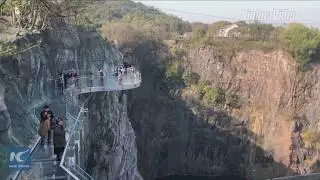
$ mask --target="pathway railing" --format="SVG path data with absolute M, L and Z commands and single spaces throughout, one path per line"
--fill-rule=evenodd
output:
M 103 76 L 87 76 L 73 79 L 76 86 L 79 90 L 78 94 L 84 93 L 100 91 L 106 91 L 123 90 L 135 88 L 140 86 L 141 80 L 141 76 L 140 72 L 129 72 L 120 76 L 116 76 L 112 74 L 108 74 Z
M 84 119 L 85 118 L 84 113 L 84 108 L 82 107 L 77 118 L 75 120 L 73 128 L 70 133 L 68 139 L 60 164 L 60 168 L 61 166 L 73 179 L 78 180 L 94 180 L 91 176 L 84 171 L 80 166 L 79 149 L 80 151 L 80 131 L 81 123 Z
M 19 170 L 15 172 L 13 176 L 9 176 L 9 180 L 15 180 L 20 179 L 26 177 L 30 177 L 33 173 L 32 174 L 32 169 L 31 169 L 27 171 L 25 171 Z M 41 138 L 39 137 L 38 137 L 35 143 L 31 149 L 30 153 L 30 157 L 28 158 L 32 158 L 32 157 L 36 151 L 37 148 L 39 147 Z
M 106 74 L 105 71 L 103 76 L 101 76 L 97 73 L 91 73 L 93 72 L 91 71 L 84 71 L 80 73 L 80 76 L 78 73 L 78 77 L 72 78 L 67 79 L 68 88 L 74 84 L 76 85 L 76 86 L 79 90 L 77 93 L 81 94 L 84 93 L 100 91 L 104 91 L 123 90 L 135 88 L 140 86 L 141 81 L 141 74 L 139 71 L 131 72 L 129 71 L 120 76 L 116 76 L 111 70 L 107 73 Z M 53 78 L 48 80 L 54 89 L 60 89 L 58 86 L 60 79 L 61 78 Z
M 67 98 L 66 105 L 67 116 L 68 122 L 72 122 L 72 126 L 68 126 L 73 128 L 66 130 L 69 131 L 67 139 L 67 143 L 60 163 L 60 167 L 65 171 L 73 178 L 71 179 L 80 180 L 95 180 L 80 167 L 80 154 L 79 152 L 81 148 L 81 143 L 80 145 L 81 137 L 81 123 L 87 118 L 86 116 L 86 112 L 87 112 L 84 106 L 86 102 L 90 97 L 91 96 L 87 97 L 86 101 L 84 102 L 83 103 L 81 107 L 75 105 L 78 103 L 72 103 L 75 99 L 74 97 L 70 97 L 70 92 L 72 91 L 68 91 L 66 95 Z M 74 112 L 78 112 L 77 116 Z M 79 94 L 73 94 L 73 96 L 77 95 Z M 71 89 L 76 89 L 75 87 Z M 69 99 L 68 97 L 69 94 Z
M 23 179 L 26 177 L 30 179 L 32 179 L 36 176 L 35 174 L 35 170 L 37 167 L 32 164 L 30 169 L 28 170 L 19 170 L 14 173 L 10 176 L 9 177 L 8 179 L 12 180 L 16 180 Z M 33 159 L 37 152 L 41 147 L 40 148 L 40 143 L 41 137 L 37 135 L 37 137 L 34 142 L 34 143 L 31 147 L 30 155 L 28 158 L 32 160 Z M 39 118 L 39 115 L 41 111 L 42 107 L 41 106 L 45 103 L 37 103 L 36 105 L 31 108 L 33 116 Z M 56 101 L 51 101 L 44 104 L 49 104 L 49 105 L 57 102 L 57 99 Z M 40 162 L 36 164 L 38 167 L 42 167 L 41 162 Z M 42 169 L 40 168 L 41 171 L 37 171 L 41 173 Z M 42 179 L 45 177 L 41 177 Z M 47 153 L 49 152 L 44 152 Z M 57 115 L 56 113 L 55 115 Z M 51 154 L 50 155 L 51 157 Z

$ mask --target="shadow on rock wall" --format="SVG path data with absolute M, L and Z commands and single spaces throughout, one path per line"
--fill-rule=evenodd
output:
M 135 51 L 135 55 L 139 62 L 142 75 L 142 82 L 141 87 L 136 90 L 129 91 L 128 108 L 129 117 L 135 131 L 137 137 L 138 153 L 138 165 L 141 173 L 145 180 L 149 180 L 173 174 L 182 175 L 234 175 L 238 177 L 245 177 L 248 179 L 262 179 L 287 175 L 294 173 L 284 165 L 274 161 L 271 154 L 265 151 L 256 145 L 252 137 L 256 137 L 253 133 L 249 132 L 246 127 L 232 124 L 236 120 L 222 112 L 212 112 L 216 119 L 216 124 L 209 123 L 194 113 L 190 107 L 178 96 L 174 97 L 168 94 L 171 90 L 165 78 L 164 71 L 159 62 L 162 59 L 166 58 L 167 50 L 165 46 L 158 42 L 149 41 L 139 45 Z

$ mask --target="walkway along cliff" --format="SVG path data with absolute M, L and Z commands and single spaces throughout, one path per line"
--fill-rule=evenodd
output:
M 94 89 L 85 87 L 97 87 L 95 74 L 99 68 L 103 68 L 105 72 L 111 72 L 112 66 L 124 63 L 121 54 L 103 40 L 95 30 L 72 29 L 63 20 L 55 19 L 50 21 L 50 28 L 39 35 L 29 35 L 15 41 L 20 46 L 37 41 L 42 42 L 37 46 L 14 56 L 0 59 L 1 108 L 3 115 L 1 119 L 1 124 L 6 124 L 6 128 L 1 132 L 2 142 L 16 143 L 14 139 L 18 140 L 21 146 L 27 146 L 35 142 L 29 140 L 35 139 L 38 121 L 37 113 L 35 112 L 45 104 L 49 104 L 58 116 L 70 115 L 65 117 L 68 129 L 69 151 L 64 153 L 65 160 L 61 162 L 62 168 L 71 170 L 67 166 L 74 163 L 72 154 L 77 157 L 75 147 L 81 140 L 81 157 L 84 161 L 78 162 L 85 171 L 89 171 L 89 175 L 78 168 L 70 173 L 87 176 L 81 177 L 72 176 L 73 179 L 90 179 L 91 175 L 92 179 L 142 179 L 137 169 L 137 154 L 134 132 L 126 115 L 126 96 L 121 90 L 139 87 L 140 72 L 135 73 L 133 82 L 131 77 L 124 77 L 121 85 L 116 86 L 117 78 L 110 74 L 105 75 L 103 88 Z M 50 146 L 39 156 L 41 160 L 46 157 L 49 162 L 41 164 L 39 160 L 34 160 L 32 171 L 17 174 L 11 173 L 18 179 L 33 173 L 32 179 L 43 178 L 47 173 L 52 179 L 59 178 L 51 173 L 46 172 L 46 166 L 52 166 L 50 159 Z M 61 72 L 65 72 L 71 70 L 79 72 L 79 84 L 65 92 L 74 94 L 63 96 L 52 79 L 58 78 Z M 39 154 L 36 147 L 33 155 Z M 86 100 L 87 104 L 80 104 Z M 78 129 L 84 129 L 81 133 Z M 134 83 L 130 85 L 129 81 Z

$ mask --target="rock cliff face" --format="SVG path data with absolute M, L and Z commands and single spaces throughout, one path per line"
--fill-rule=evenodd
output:
M 56 116 L 64 116 L 63 96 L 59 93 L 56 83 L 50 79 L 57 78 L 61 72 L 72 70 L 83 72 L 90 70 L 95 71 L 102 67 L 106 67 L 120 61 L 120 54 L 104 41 L 96 31 L 90 31 L 76 30 L 70 27 L 62 20 L 56 18 L 52 18 L 49 25 L 50 29 L 37 35 L 29 35 L 14 42 L 21 47 L 38 40 L 42 41 L 40 45 L 20 53 L 12 57 L 0 57 L 0 107 L 1 143 L 6 144 L 9 142 L 15 143 L 19 142 L 22 145 L 27 146 L 36 133 L 37 128 L 38 114 L 34 116 L 33 111 L 42 108 L 43 104 L 50 104 Z M 84 168 L 91 170 L 92 176 L 96 179 L 104 179 L 109 176 L 112 179 L 142 179 L 137 169 L 137 159 L 134 133 L 126 114 L 126 96 L 122 95 L 122 100 L 118 101 L 117 97 L 120 93 L 115 92 L 98 94 L 90 101 L 89 111 L 92 119 L 87 119 L 90 123 L 90 132 L 86 135 L 86 144 L 90 147 L 84 147 L 89 155 L 89 165 Z M 102 116 L 98 115 L 101 111 L 104 115 Z M 102 128 L 96 131 L 98 125 Z M 110 126 L 105 128 L 101 124 Z M 95 159 L 90 159 L 92 154 Z
M 89 149 L 87 166 L 89 171 L 95 176 L 94 178 L 98 180 L 110 179 L 119 180 L 140 180 L 144 179 L 140 175 L 137 169 L 137 152 L 135 140 L 135 134 L 128 118 L 126 106 L 127 106 L 127 98 L 125 94 L 120 92 L 118 93 L 111 92 L 113 93 L 98 93 L 89 100 L 88 104 L 90 121 L 87 125 L 89 130 L 88 139 L 84 141 Z
M 301 72 L 297 71 L 297 66 L 293 60 L 281 51 L 276 51 L 268 53 L 264 53 L 260 51 L 254 51 L 238 54 L 233 58 L 220 61 L 214 57 L 214 50 L 200 48 L 198 52 L 191 52 L 188 59 L 189 67 L 201 75 L 202 79 L 209 82 L 214 86 L 222 87 L 225 90 L 237 92 L 240 96 L 243 102 L 242 108 L 236 109 L 224 108 L 230 115 L 237 119 L 243 120 L 248 125 L 248 129 L 260 137 L 260 144 L 263 149 L 271 153 L 275 161 L 280 162 L 291 168 L 298 173 L 303 173 L 310 172 L 310 164 L 307 166 L 307 161 L 315 161 L 317 158 L 317 149 L 304 147 L 304 140 L 301 136 L 301 132 L 309 126 L 316 127 L 319 119 L 319 86 L 320 84 L 318 80 L 320 67 L 318 64 L 312 64 L 313 68 L 305 72 Z
M 202 107 L 194 101 L 195 96 L 191 89 L 186 89 L 181 98 L 168 96 L 169 90 L 166 85 L 164 73 L 159 62 L 168 51 L 164 46 L 155 46 L 155 43 L 149 42 L 137 48 L 135 54 L 142 67 L 143 83 L 140 89 L 130 94 L 129 105 L 129 115 L 137 135 L 138 151 L 142 175 L 147 179 L 172 174 L 214 175 L 223 174 L 236 174 L 253 179 L 261 179 L 311 171 L 307 161 L 314 161 L 318 150 L 304 147 L 301 132 L 308 124 L 316 124 L 319 110 L 318 75 L 320 67 L 316 64 L 312 70 L 303 73 L 299 73 L 293 60 L 283 52 L 277 51 L 266 53 L 255 51 L 237 53 L 233 57 L 226 59 L 217 56 L 214 48 L 202 48 L 189 50 L 183 59 L 185 66 L 201 76 L 201 80 L 206 81 L 214 87 L 220 87 L 229 92 L 235 92 L 240 98 L 241 108 L 231 108 L 227 106 L 215 106 L 208 109 Z

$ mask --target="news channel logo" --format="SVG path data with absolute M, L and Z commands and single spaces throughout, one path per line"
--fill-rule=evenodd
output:
M 30 157 L 31 149 L 24 147 L 13 147 L 7 149 L 9 158 L 8 162 L 9 168 L 14 169 L 29 169 L 31 166 L 31 158 L 28 157 Z
M 282 8 L 276 9 L 278 8 L 274 8 L 272 9 L 267 10 L 251 9 L 243 9 L 242 11 L 244 20 L 249 21 L 286 21 L 286 22 L 290 21 L 294 21 L 296 17 L 296 11 L 293 9 L 286 8 L 280 9 Z

